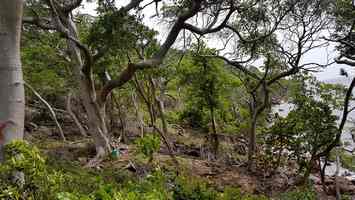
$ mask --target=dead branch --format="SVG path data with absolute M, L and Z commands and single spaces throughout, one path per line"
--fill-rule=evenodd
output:
M 66 141 L 66 139 L 63 131 L 61 126 L 58 121 L 55 113 L 53 109 L 49 103 L 34 89 L 31 85 L 25 82 L 24 81 L 24 85 L 31 90 L 38 99 L 47 107 L 50 112 L 50 114 L 56 125 L 59 131 L 61 137 L 63 141 Z

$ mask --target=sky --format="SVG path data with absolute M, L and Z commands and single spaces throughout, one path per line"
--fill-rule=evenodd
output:
M 320 72 L 314 74 L 317 78 L 319 80 L 327 82 L 338 83 L 348 82 L 347 80 L 351 77 L 355 76 L 355 69 L 345 65 L 333 64 L 324 69 Z M 330 44 L 328 47 L 324 48 L 315 49 L 309 52 L 304 56 L 303 61 L 306 62 L 313 62 L 323 64 L 327 63 L 327 60 L 333 61 L 338 54 L 335 48 L 335 44 Z M 159 32 L 158 41 L 164 41 L 167 35 L 168 25 L 162 23 L 158 21 L 156 17 L 152 18 L 156 13 L 154 3 L 144 9 L 144 16 L 143 23 L 149 27 Z M 85 2 L 79 12 L 93 15 L 97 15 L 95 10 L 96 6 L 96 2 L 92 3 Z M 208 44 L 210 47 L 215 48 L 222 45 L 216 40 L 212 40 Z M 346 78 L 340 75 L 340 68 L 344 68 L 348 73 L 350 77 Z M 122 0 L 117 2 L 118 6 L 122 6 L 128 3 L 131 0 Z M 142 5 L 143 5 L 152 1 L 144 1 Z

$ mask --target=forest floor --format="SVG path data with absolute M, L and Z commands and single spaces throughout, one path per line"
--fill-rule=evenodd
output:
M 238 187 L 243 192 L 251 194 L 261 194 L 271 197 L 275 197 L 279 194 L 297 188 L 300 177 L 296 170 L 297 168 L 294 163 L 288 163 L 285 167 L 274 169 L 264 161 L 260 161 L 252 172 L 247 170 L 245 159 L 246 161 L 245 143 L 242 139 L 236 138 L 232 139 L 224 138 L 220 145 L 220 154 L 217 159 L 211 159 L 211 155 L 205 147 L 205 137 L 193 130 L 188 130 L 183 135 L 173 134 L 169 136 L 175 145 L 176 155 L 180 165 L 179 173 L 205 180 L 212 186 L 221 191 L 226 187 Z M 88 138 L 76 137 L 69 137 L 67 142 L 60 141 L 57 136 L 50 136 L 49 129 L 46 131 L 38 131 L 26 135 L 26 139 L 31 143 L 35 144 L 50 160 L 63 163 L 71 163 L 80 167 L 84 167 L 88 160 L 95 155 L 95 149 L 92 140 Z M 153 163 L 149 163 L 137 154 L 133 140 L 125 144 L 119 144 L 120 153 L 116 159 L 108 159 L 104 161 L 93 170 L 100 171 L 130 171 L 139 176 L 143 176 L 152 169 L 158 167 L 173 171 L 175 170 L 173 163 L 163 144 L 160 150 L 155 156 Z M 328 190 L 328 194 L 323 191 L 318 173 L 311 174 L 311 180 L 320 200 L 335 199 L 334 177 L 326 177 L 326 186 Z M 355 183 L 342 178 L 340 181 L 342 192 L 355 196 Z

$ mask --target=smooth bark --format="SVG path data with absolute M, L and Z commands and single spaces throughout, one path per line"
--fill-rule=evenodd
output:
M 20 58 L 20 44 L 21 28 L 23 7 L 24 1 L 22 0 L 3 0 L 0 4 L 0 122 L 5 123 L 5 127 L 1 131 L 2 134 L 0 138 L 4 138 L 0 142 L 0 159 L 3 159 L 2 152 L 3 145 L 17 139 L 23 139 L 24 125 L 24 119 L 25 101 L 23 79 L 22 68 Z
M 74 39 L 68 39 L 67 42 L 69 52 L 72 62 L 73 72 L 75 77 L 78 82 L 78 93 L 81 100 L 83 104 L 88 117 L 88 121 L 89 133 L 93 136 L 95 144 L 97 156 L 87 165 L 93 166 L 109 153 L 111 150 L 110 142 L 108 136 L 108 132 L 107 127 L 105 121 L 105 107 L 98 104 L 96 100 L 96 96 L 95 89 L 93 85 L 92 77 L 91 73 L 85 73 L 83 68 L 85 65 L 82 59 L 81 50 L 77 42 L 72 40 L 78 39 L 78 34 L 77 29 L 75 24 L 72 20 L 69 14 L 61 16 L 62 21 L 65 21 L 64 26 L 67 27 L 69 37 Z

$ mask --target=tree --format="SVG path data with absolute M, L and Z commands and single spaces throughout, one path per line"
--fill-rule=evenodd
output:
M 0 56 L 1 61 L 0 66 L 0 118 L 1 125 L 0 134 L 0 160 L 3 159 L 2 151 L 3 145 L 17 139 L 22 139 L 24 130 L 24 111 L 25 105 L 24 90 L 22 70 L 20 58 L 20 39 L 21 31 L 22 15 L 24 0 L 3 0 L 0 5 L 0 47 L 1 51 Z
M 316 48 L 322 47 L 325 43 L 321 43 L 319 35 L 322 30 L 326 29 L 329 21 L 326 17 L 324 8 L 329 5 L 324 1 L 319 0 L 309 1 L 278 1 L 270 0 L 268 1 L 257 1 L 243 2 L 233 1 L 220 3 L 218 7 L 211 8 L 210 13 L 205 14 L 209 23 L 201 25 L 190 24 L 185 24 L 185 28 L 191 32 L 199 36 L 198 40 L 207 34 L 218 33 L 217 38 L 221 39 L 224 45 L 222 49 L 215 54 L 203 56 L 218 58 L 224 60 L 226 64 L 233 67 L 255 81 L 250 82 L 258 82 L 252 90 L 254 94 L 259 91 L 263 91 L 265 100 L 268 99 L 269 91 L 269 87 L 282 79 L 296 74 L 302 71 L 314 71 L 315 68 L 327 66 L 316 63 L 305 63 L 301 60 L 306 54 Z M 253 112 L 249 134 L 249 166 L 252 165 L 256 149 L 256 120 L 259 114 L 263 112 L 268 105 L 268 101 L 253 101 L 251 104 L 254 109 L 250 109 Z M 269 60 L 271 54 L 278 61 L 278 65 L 268 66 L 264 66 L 264 72 L 260 75 L 256 74 L 248 64 L 253 61 L 260 59 L 265 61 Z M 284 34 L 283 42 L 278 40 L 277 34 Z
M 351 0 L 335 0 L 333 8 L 331 11 L 331 15 L 335 16 L 336 20 L 335 27 L 333 27 L 335 31 L 332 33 L 331 38 L 326 38 L 326 40 L 337 43 L 337 48 L 339 55 L 334 61 L 339 64 L 344 64 L 354 68 L 355 64 L 355 36 L 354 38 L 355 22 L 354 18 L 355 14 L 354 7 Z M 348 115 L 355 109 L 350 107 L 350 103 L 353 99 L 353 90 L 355 86 L 355 79 L 354 77 L 346 90 L 343 106 L 342 114 L 335 138 L 333 140 L 324 150 L 317 155 L 317 157 L 325 157 L 325 163 L 322 169 L 321 174 L 322 181 L 324 184 L 324 178 L 328 160 L 331 152 L 335 147 L 339 145 L 343 130 L 347 121 Z M 341 75 L 346 76 L 347 74 L 341 69 Z M 339 194 L 337 191 L 337 199 L 340 199 Z
M 332 114 L 332 110 L 326 101 L 320 101 L 314 100 L 312 96 L 302 96 L 304 95 L 298 97 L 295 101 L 296 108 L 290 112 L 286 118 L 280 117 L 270 129 L 268 136 L 268 143 L 273 145 L 274 148 L 277 143 L 282 143 L 283 147 L 289 152 L 289 157 L 295 159 L 299 165 L 300 169 L 299 170 L 304 173 L 304 181 L 310 176 L 310 171 L 314 162 L 318 161 L 317 155 L 321 152 L 334 140 L 337 130 L 336 122 L 337 118 L 336 116 Z
M 73 10 L 81 5 L 82 0 L 70 1 L 65 1 L 45 0 L 46 6 L 41 5 L 41 1 L 34 1 L 33 5 L 47 16 L 41 16 L 37 15 L 24 18 L 24 22 L 35 25 L 41 28 L 46 29 L 54 30 L 60 33 L 66 40 L 69 54 L 74 74 L 76 78 L 78 91 L 85 108 L 89 123 L 89 131 L 93 136 L 95 143 L 97 155 L 90 163 L 93 164 L 105 157 L 111 149 L 109 134 L 106 125 L 105 113 L 106 111 L 105 106 L 108 98 L 115 88 L 120 88 L 133 78 L 136 71 L 159 66 L 163 61 L 167 53 L 178 37 L 180 32 L 184 27 L 184 23 L 203 9 L 204 4 L 202 0 L 198 0 L 179 2 L 182 6 L 178 10 L 170 30 L 167 37 L 160 47 L 148 58 L 144 60 L 135 62 L 129 61 L 127 66 L 116 77 L 108 81 L 97 91 L 93 74 L 93 69 L 96 58 L 102 56 L 110 46 L 110 43 L 103 47 L 93 52 L 81 40 L 77 25 L 73 19 Z M 99 4 L 106 13 L 114 19 L 124 19 L 129 16 L 129 11 L 138 7 L 144 0 L 132 0 L 125 6 L 118 9 L 109 2 L 99 1 Z M 110 29 L 110 24 L 105 24 L 110 31 L 106 32 L 109 36 L 116 33 L 116 29 Z
M 226 112 L 223 107 L 224 100 L 226 101 L 227 91 L 232 85 L 232 80 L 227 76 L 227 72 L 224 68 L 224 63 L 218 59 L 209 59 L 201 56 L 198 54 L 206 54 L 206 52 L 214 51 L 205 47 L 200 47 L 198 52 L 193 52 L 189 55 L 184 56 L 184 57 L 179 70 L 180 81 L 187 89 L 187 94 L 186 101 L 187 105 L 181 117 L 187 119 L 192 127 L 198 127 L 206 130 L 210 133 L 209 140 L 211 142 L 212 152 L 217 159 L 219 145 L 218 132 L 217 128 L 218 124 L 218 112 Z

